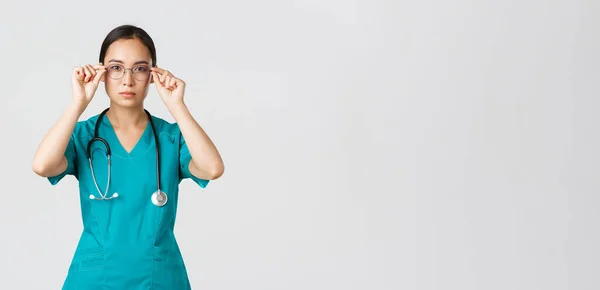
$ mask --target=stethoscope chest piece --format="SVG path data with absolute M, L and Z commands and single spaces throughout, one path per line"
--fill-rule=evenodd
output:
M 163 192 L 159 190 L 155 192 L 152 195 L 151 199 L 153 204 L 160 207 L 164 206 L 167 202 L 168 197 L 167 197 L 166 193 Z

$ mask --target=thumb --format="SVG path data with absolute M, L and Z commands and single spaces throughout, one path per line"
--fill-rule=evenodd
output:
M 153 71 L 152 74 L 154 81 L 155 85 L 156 83 L 157 88 L 163 88 L 164 86 L 160 81 L 160 79 L 157 73 Z
M 93 80 L 93 83 L 97 86 L 102 78 L 106 71 L 105 69 L 100 69 Z

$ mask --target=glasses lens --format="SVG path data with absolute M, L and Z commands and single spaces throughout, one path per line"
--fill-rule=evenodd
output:
M 141 81 L 145 81 L 149 78 L 150 74 L 150 70 L 148 67 L 144 66 L 139 66 L 134 68 L 133 69 L 133 75 L 135 79 Z
M 113 79 L 118 79 L 122 77 L 124 73 L 124 69 L 122 66 L 118 65 L 112 65 L 108 67 L 108 76 Z

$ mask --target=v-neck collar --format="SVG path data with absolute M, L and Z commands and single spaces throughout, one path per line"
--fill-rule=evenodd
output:
M 149 133 L 151 130 L 150 119 L 146 124 L 145 128 L 142 134 L 130 152 L 128 153 L 120 141 L 113 126 L 108 117 L 104 115 L 101 121 L 102 123 L 102 127 L 106 129 L 105 131 L 109 135 L 102 138 L 111 138 L 106 140 L 110 144 L 112 155 L 113 155 L 125 158 L 130 158 L 135 157 L 148 151 L 149 147 L 152 142 L 152 137 Z M 102 137 L 102 134 L 99 135 Z

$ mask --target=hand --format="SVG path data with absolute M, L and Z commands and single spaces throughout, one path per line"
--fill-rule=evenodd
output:
M 101 64 L 91 65 L 87 64 L 82 66 L 74 67 L 72 75 L 72 91 L 74 100 L 78 101 L 82 101 L 88 104 L 92 99 L 97 89 L 99 83 L 107 69 Z
M 152 67 L 151 71 L 155 85 L 161 98 L 167 107 L 177 104 L 183 104 L 183 97 L 186 83 L 182 80 L 174 76 L 167 70 L 162 69 L 157 67 Z

